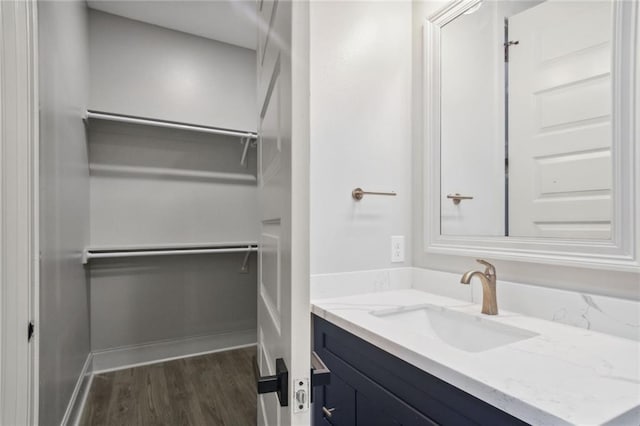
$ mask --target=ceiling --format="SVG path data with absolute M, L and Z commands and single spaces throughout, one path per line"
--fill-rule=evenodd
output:
M 120 0 L 87 0 L 90 8 L 136 20 L 196 35 L 255 50 L 257 41 L 257 35 L 255 14 L 256 0 Z

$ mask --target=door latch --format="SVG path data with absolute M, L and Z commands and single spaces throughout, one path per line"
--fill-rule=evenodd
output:
M 285 360 L 281 358 L 276 359 L 276 375 L 262 376 L 258 378 L 257 389 L 258 394 L 276 392 L 281 407 L 285 407 L 288 406 L 288 389 L 289 385 L 288 370 L 284 361 Z
M 306 411 L 309 409 L 309 403 L 310 403 L 308 395 L 309 393 L 309 378 L 303 378 L 301 379 L 294 380 L 294 389 L 295 403 L 294 412 L 296 413 Z

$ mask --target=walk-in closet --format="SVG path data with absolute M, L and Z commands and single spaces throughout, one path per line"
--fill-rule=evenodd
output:
M 88 2 L 44 3 L 41 9 L 40 48 L 43 53 L 41 83 L 43 94 L 43 207 L 42 235 L 61 250 L 82 241 L 84 249 L 61 271 L 48 270 L 46 261 L 43 266 L 43 281 L 54 281 L 55 273 L 65 275 L 50 287 L 43 285 L 42 379 L 45 386 L 75 375 L 87 353 L 91 353 L 82 370 L 94 378 L 85 389 L 74 389 L 70 379 L 61 389 L 65 397 L 72 389 L 78 402 L 84 398 L 84 413 L 64 413 L 66 423 L 80 419 L 82 424 L 243 424 L 255 422 L 255 367 L 258 224 L 257 172 L 256 25 L 241 14 L 245 3 L 185 2 Z M 66 311 L 56 298 L 57 286 L 73 287 L 78 299 L 86 299 L 85 308 Z M 62 398 L 47 396 L 41 400 L 41 419 L 59 419 L 66 408 Z M 60 316 L 73 316 L 73 327 L 64 331 L 62 339 L 47 341 L 47 336 L 59 335 Z M 66 105 L 64 123 L 74 132 L 70 137 L 47 112 L 58 113 Z M 225 19 L 241 37 L 215 38 L 230 31 L 214 27 Z M 74 154 L 63 152 L 69 141 L 52 137 L 74 138 Z M 62 192 L 60 200 L 48 204 L 46 193 Z M 227 399 L 241 396 L 244 402 L 231 409 Z M 66 218 L 67 212 L 79 210 L 87 214 Z M 58 227 L 54 215 L 66 225 Z

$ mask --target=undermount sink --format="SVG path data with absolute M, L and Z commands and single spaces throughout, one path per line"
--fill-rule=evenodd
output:
M 538 334 L 530 331 L 488 320 L 479 316 L 456 311 L 444 307 L 432 305 L 422 305 L 417 306 L 380 310 L 371 312 L 372 315 L 421 335 L 436 338 L 455 348 L 469 352 L 480 352 L 506 345 L 537 336 Z

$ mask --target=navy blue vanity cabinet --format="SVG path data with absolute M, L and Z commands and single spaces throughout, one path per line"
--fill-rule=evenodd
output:
M 324 362 L 331 372 L 331 384 L 315 389 L 314 410 L 314 426 L 324 425 L 345 426 L 379 426 L 486 425 L 494 426 L 509 425 L 526 425 L 522 421 L 475 397 L 415 367 L 321 318 L 314 316 L 314 350 Z
M 322 407 L 326 408 L 328 412 L 323 412 L 321 417 L 324 421 L 316 423 L 320 425 L 329 424 L 337 426 L 344 425 L 354 425 L 356 417 L 356 393 L 355 389 L 348 385 L 338 376 L 332 375 L 330 386 L 324 386 L 315 390 L 316 394 L 314 396 L 318 402 L 315 406 L 322 411 Z

